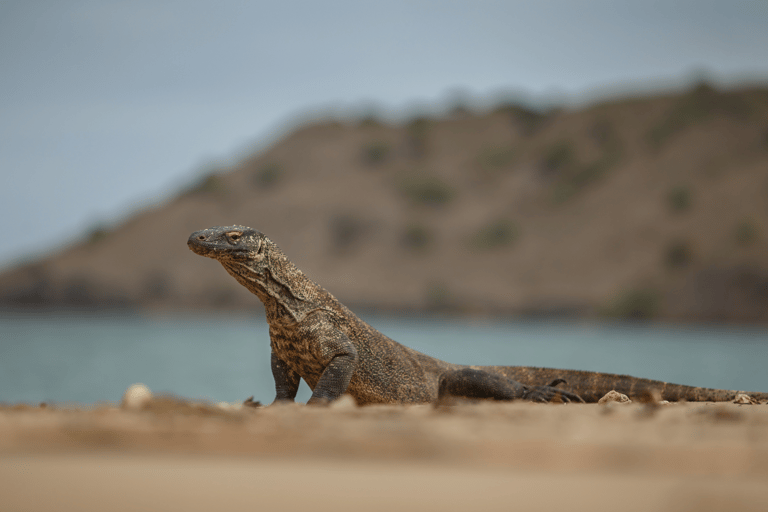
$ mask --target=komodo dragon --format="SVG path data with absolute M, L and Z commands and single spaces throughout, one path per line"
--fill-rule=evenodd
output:
M 313 391 L 308 404 L 319 404 L 334 400 L 348 392 L 359 405 L 381 403 L 391 404 L 430 403 L 452 396 L 506 400 L 520 399 L 534 401 L 595 402 L 609 391 L 616 390 L 631 397 L 645 395 L 655 388 L 665 400 L 712 401 L 733 400 L 737 392 L 680 385 L 622 375 L 582 371 L 516 366 L 470 366 L 447 363 L 402 345 L 384 335 L 363 321 L 324 289 L 305 276 L 266 235 L 245 226 L 211 227 L 192 233 L 188 240 L 188 247 L 197 254 L 218 260 L 233 277 L 261 300 L 265 308 L 271 341 L 271 366 L 276 388 L 276 401 L 294 401 L 302 377 Z M 750 393 L 753 398 L 763 401 L 768 399 L 768 393 Z M 570 390 L 554 387 L 565 382 Z

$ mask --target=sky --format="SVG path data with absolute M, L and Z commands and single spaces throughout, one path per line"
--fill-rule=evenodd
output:
M 716 82 L 768 81 L 768 2 L 733 0 L 627 1 L 623 0 L 451 1 L 394 0 L 382 1 L 227 1 L 0 0 L 0 215 L 4 228 L 0 244 L 0 269 L 51 253 L 97 226 L 118 222 L 133 212 L 167 198 L 213 166 L 224 167 L 279 138 L 304 117 L 330 112 L 361 114 L 373 106 L 396 117 L 426 105 L 447 103 L 460 92 L 482 103 L 510 91 L 533 102 L 563 101 L 579 105 L 619 91 L 681 87 L 704 73 Z

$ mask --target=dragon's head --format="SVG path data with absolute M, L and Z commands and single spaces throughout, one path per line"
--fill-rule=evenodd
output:
M 190 236 L 187 243 L 189 248 L 198 255 L 216 259 L 224 265 L 233 264 L 244 265 L 257 274 L 261 274 L 265 265 L 265 255 L 271 244 L 270 240 L 262 233 L 250 227 L 239 226 L 214 227 L 194 232 Z

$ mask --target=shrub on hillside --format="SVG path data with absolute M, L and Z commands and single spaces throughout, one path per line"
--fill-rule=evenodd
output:
M 336 250 L 345 251 L 353 247 L 360 239 L 367 229 L 366 223 L 353 214 L 340 214 L 333 217 L 330 221 L 330 231 L 332 244 Z
M 689 240 L 679 239 L 671 242 L 666 248 L 664 258 L 667 266 L 673 269 L 685 267 L 687 266 L 692 262 L 694 253 L 692 244 Z
M 106 227 L 102 225 L 99 225 L 92 228 L 89 233 L 87 238 L 89 244 L 95 244 L 105 239 L 109 236 L 110 230 Z
M 425 226 L 420 224 L 411 224 L 404 229 L 401 238 L 401 244 L 407 249 L 416 252 L 422 252 L 432 244 L 434 236 L 431 230 Z
M 557 204 L 564 202 L 589 185 L 600 180 L 620 162 L 622 153 L 618 143 L 609 144 L 604 150 L 603 154 L 591 163 L 583 164 L 577 161 L 572 143 L 566 142 L 561 142 L 547 149 L 543 163 L 543 169 L 549 174 L 554 175 L 556 179 L 553 190 L 553 201 Z
M 672 107 L 660 121 L 649 130 L 647 137 L 649 144 L 654 148 L 658 149 L 663 145 L 673 136 L 693 125 L 704 122 L 715 116 L 726 116 L 741 121 L 747 119 L 751 113 L 751 108 L 738 93 L 719 91 L 705 81 L 701 81 L 687 93 L 679 98 Z
M 383 163 L 387 159 L 391 151 L 390 145 L 382 141 L 375 141 L 364 145 L 362 152 L 364 162 L 370 165 L 375 165 Z
M 447 184 L 438 178 L 434 176 L 423 174 L 411 174 L 401 180 L 399 184 L 400 191 L 413 202 L 420 205 L 435 206 L 441 206 L 446 204 L 452 200 L 455 194 L 454 190 Z
M 264 165 L 255 171 L 253 175 L 253 181 L 256 186 L 264 189 L 269 188 L 277 184 L 280 180 L 282 178 L 283 172 L 282 166 L 276 163 L 271 163 Z
M 606 308 L 604 309 L 604 313 L 608 316 L 626 320 L 649 320 L 655 317 L 659 312 L 661 305 L 661 300 L 660 295 L 656 290 L 648 288 L 642 288 L 640 289 L 633 289 L 623 292 L 610 301 Z
M 523 136 L 533 136 L 543 124 L 548 115 L 513 101 L 509 101 L 500 104 L 494 108 L 494 112 L 499 113 L 505 113 L 509 115 L 513 124 L 520 132 Z
M 735 239 L 738 244 L 744 246 L 750 245 L 757 241 L 759 237 L 759 227 L 750 219 L 745 219 L 738 223 L 735 229 L 734 234 Z
M 369 108 L 364 115 L 362 115 L 358 122 L 359 127 L 364 128 L 375 128 L 383 126 L 385 123 L 382 121 L 381 116 L 377 109 L 373 108 Z
M 442 311 L 449 310 L 455 307 L 455 303 L 451 292 L 446 284 L 442 282 L 431 281 L 426 285 L 425 296 L 426 306 L 429 311 Z
M 483 250 L 494 249 L 510 245 L 516 241 L 519 237 L 519 229 L 517 225 L 508 219 L 499 219 L 488 224 L 479 230 L 473 237 L 472 244 L 475 248 Z
M 545 175 L 549 175 L 558 174 L 574 164 L 576 159 L 576 152 L 572 141 L 561 140 L 545 149 L 540 165 L 540 167 Z
M 432 122 L 427 116 L 418 116 L 409 121 L 406 127 L 406 141 L 411 155 L 415 158 L 420 158 L 426 155 L 427 151 L 427 144 L 428 134 L 431 128 Z
M 583 187 L 600 179 L 613 167 L 617 160 L 612 154 L 607 154 L 593 162 L 582 166 L 568 178 L 570 182 L 577 188 Z
M 477 158 L 478 161 L 481 166 L 486 169 L 497 169 L 506 167 L 514 161 L 515 153 L 515 149 L 511 146 L 493 146 L 487 147 L 481 151 Z
M 677 213 L 687 211 L 691 206 L 691 192 L 687 187 L 681 186 L 676 186 L 669 191 L 668 198 L 669 207 L 672 211 Z
M 218 193 L 226 191 L 225 183 L 222 175 L 217 170 L 216 172 L 212 172 L 203 177 L 196 183 L 187 190 L 187 194 L 205 194 Z

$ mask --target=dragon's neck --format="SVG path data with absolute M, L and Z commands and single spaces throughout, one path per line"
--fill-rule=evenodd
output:
M 261 272 L 255 272 L 248 263 L 238 262 L 221 262 L 224 267 L 236 280 L 259 298 L 265 306 L 268 322 L 301 321 L 309 311 L 317 309 L 318 305 L 316 301 L 318 286 L 309 279 L 278 250 L 266 252 L 267 261 Z

